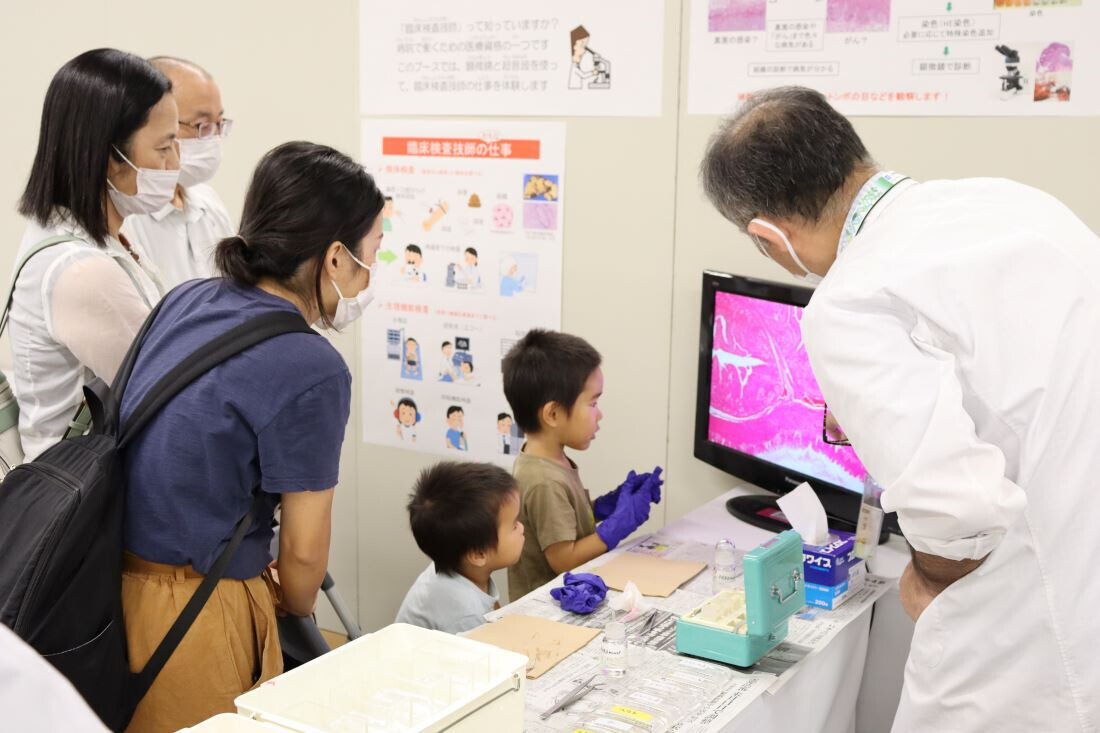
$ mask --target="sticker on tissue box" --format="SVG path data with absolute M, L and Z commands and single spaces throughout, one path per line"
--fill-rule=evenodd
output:
M 827 544 L 819 546 L 803 544 L 803 553 L 806 582 L 826 586 L 838 585 L 846 580 L 850 569 L 858 560 L 854 555 L 854 534 L 840 531 L 833 531 Z
M 854 568 L 851 576 L 841 584 L 833 586 L 826 586 L 809 583 L 805 584 L 806 605 L 818 607 L 830 610 L 835 610 L 864 586 L 865 574 L 861 563 Z

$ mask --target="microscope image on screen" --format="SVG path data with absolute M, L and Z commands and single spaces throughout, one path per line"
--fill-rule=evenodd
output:
M 710 351 L 711 363 L 707 435 L 710 442 L 852 491 L 861 491 L 866 472 L 852 448 L 840 445 L 828 433 L 844 436 L 835 423 L 830 431 L 824 398 L 812 371 L 801 335 L 802 307 L 726 292 L 715 293 Z
M 611 83 L 611 64 L 608 59 L 589 47 L 590 33 L 581 24 L 570 32 L 571 63 L 568 89 L 610 89 Z

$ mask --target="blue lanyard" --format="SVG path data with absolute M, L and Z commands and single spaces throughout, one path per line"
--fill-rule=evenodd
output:
M 893 187 L 908 177 L 899 173 L 889 171 L 877 173 L 862 186 L 856 196 L 842 230 L 838 245 L 838 256 L 860 231 L 870 212 Z

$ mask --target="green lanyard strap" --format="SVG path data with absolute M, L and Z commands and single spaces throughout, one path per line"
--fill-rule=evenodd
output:
M 897 172 L 888 171 L 876 174 L 862 186 L 856 196 L 842 230 L 838 246 L 838 256 L 861 230 L 870 212 L 889 191 L 900 182 L 909 178 Z

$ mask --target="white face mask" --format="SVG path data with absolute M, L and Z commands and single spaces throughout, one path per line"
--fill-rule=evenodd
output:
M 353 298 L 345 298 L 335 282 L 330 280 L 333 287 L 340 299 L 332 320 L 333 328 L 341 329 L 359 319 L 369 304 L 373 301 L 377 270 L 376 264 L 368 266 L 354 256 L 346 246 L 342 245 L 352 260 L 365 269 L 370 273 L 367 287 L 362 290 Z
M 180 151 L 180 161 L 179 184 L 184 187 L 188 187 L 207 182 L 214 176 L 220 166 L 222 150 L 220 137 L 213 136 L 205 139 L 187 138 L 179 139 Z
M 150 214 L 160 211 L 173 200 L 180 170 L 163 170 L 139 168 L 126 158 L 118 149 L 114 148 L 120 157 L 137 172 L 137 193 L 133 195 L 121 193 L 108 178 L 108 193 L 118 213 L 124 218 L 131 215 Z
M 799 268 L 803 270 L 804 275 L 794 275 L 799 280 L 809 285 L 814 286 L 820 284 L 823 278 L 819 275 L 810 271 L 802 262 L 796 253 L 786 235 L 776 226 L 762 219 L 756 218 L 749 223 L 756 223 L 772 231 L 780 237 L 784 244 L 788 253 Z M 770 259 L 772 259 L 767 247 L 754 235 L 750 235 L 761 252 Z

